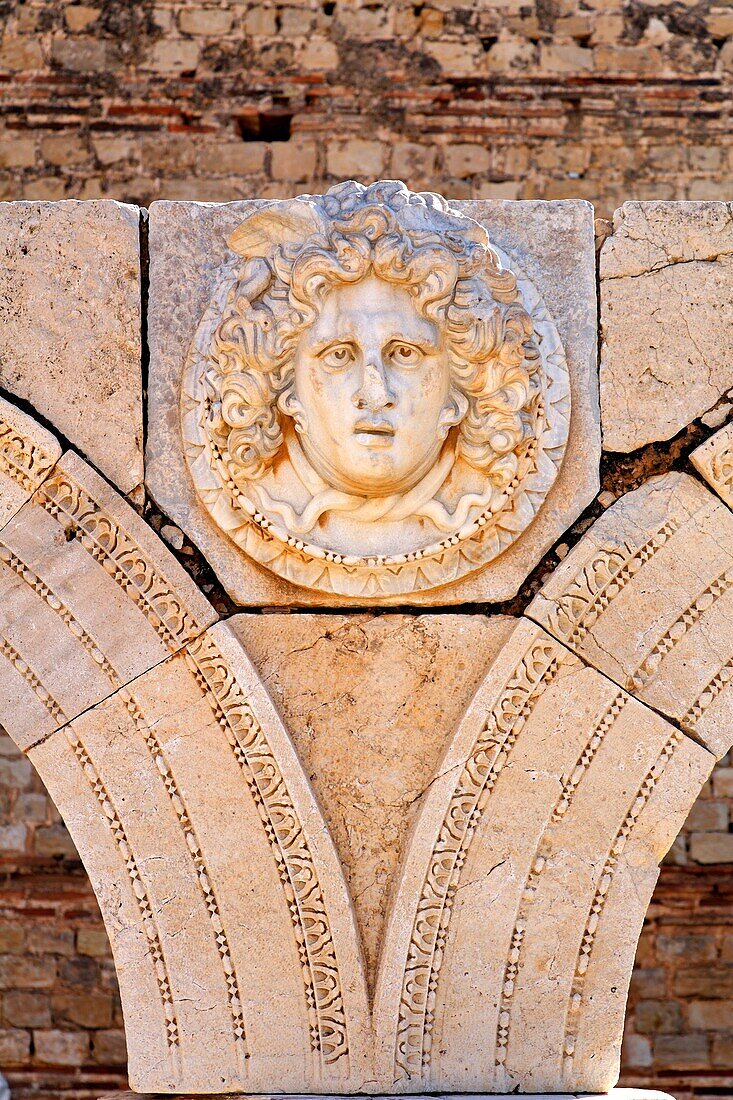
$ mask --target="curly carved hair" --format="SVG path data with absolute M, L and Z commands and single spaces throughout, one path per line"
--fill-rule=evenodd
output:
M 439 325 L 445 334 L 454 394 L 465 414 L 457 429 L 457 453 L 504 489 L 517 472 L 517 449 L 534 434 L 539 396 L 539 355 L 531 319 L 522 304 L 513 273 L 503 270 L 482 226 L 451 210 L 438 195 L 412 193 L 401 183 L 386 180 L 366 188 L 352 181 L 331 188 L 325 195 L 269 204 L 255 212 L 229 240 L 245 259 L 213 337 L 204 376 L 209 402 L 209 428 L 220 451 L 227 452 L 237 476 L 252 480 L 263 476 L 283 443 L 282 417 L 294 414 L 289 406 L 294 384 L 294 353 L 303 332 L 314 323 L 330 289 L 359 281 L 370 274 L 407 289 L 419 314 Z

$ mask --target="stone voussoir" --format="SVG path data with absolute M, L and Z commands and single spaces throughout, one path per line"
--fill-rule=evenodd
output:
M 224 1090 L 304 1089 L 317 1083 L 357 1091 L 367 1086 L 369 1035 L 366 984 L 349 895 L 331 838 L 291 743 L 236 636 L 220 622 L 169 657 L 29 750 L 29 756 L 59 807 L 92 880 L 112 944 L 124 1010 L 131 1082 L 139 1092 L 209 1091 L 214 1082 Z
M 0 651 L 2 655 L 0 721 L 23 750 L 172 653 L 179 649 L 217 619 L 214 610 L 152 530 L 109 485 L 72 451 L 59 460 L 34 494 L 0 532 Z
M 670 473 L 648 480 L 641 488 L 623 497 L 589 529 L 544 585 L 527 610 L 530 617 L 629 692 L 671 718 L 720 758 L 733 742 L 733 518 L 728 508 L 692 477 L 679 473 Z
M 424 795 L 393 898 L 381 960 L 374 1011 L 377 1081 L 392 1080 L 398 1092 L 482 1091 L 536 1093 L 559 1087 L 606 1094 L 617 1082 L 625 1002 L 637 941 L 662 860 L 711 770 L 715 757 L 529 620 L 520 620 L 494 661 L 449 744 L 434 780 Z

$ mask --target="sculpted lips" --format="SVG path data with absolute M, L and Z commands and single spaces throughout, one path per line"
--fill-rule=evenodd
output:
M 393 426 L 386 422 L 375 422 L 367 420 L 359 420 L 354 427 L 354 433 L 360 442 L 366 445 L 386 447 L 390 445 L 395 435 L 395 430 Z

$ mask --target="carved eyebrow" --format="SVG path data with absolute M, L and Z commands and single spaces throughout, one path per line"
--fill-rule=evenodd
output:
M 389 345 L 402 344 L 415 347 L 424 352 L 438 350 L 440 344 L 439 340 L 432 340 L 428 338 L 416 338 L 406 337 L 402 334 L 390 336 L 385 342 L 385 346 Z
M 401 333 L 393 333 L 386 338 L 381 346 L 385 347 L 400 344 L 413 346 L 424 352 L 433 352 L 439 349 L 441 341 L 431 339 L 426 336 L 417 338 L 407 337 Z M 333 347 L 346 346 L 354 347 L 358 345 L 358 340 L 355 334 L 350 332 L 338 337 L 319 340 L 309 344 L 309 351 L 316 356 L 321 356 Z
M 309 350 L 318 357 L 332 348 L 346 345 L 353 346 L 356 342 L 356 338 L 352 335 L 339 336 L 341 337 L 316 341 L 310 344 Z

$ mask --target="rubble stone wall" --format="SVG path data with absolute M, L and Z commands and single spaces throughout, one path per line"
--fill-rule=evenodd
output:
M 626 198 L 726 199 L 731 166 L 731 85 L 733 81 L 733 11 L 725 3 L 594 0 L 504 0 L 493 5 L 474 0 L 366 2 L 359 0 L 292 0 L 288 3 L 219 0 L 215 3 L 110 0 L 103 4 L 31 0 L 3 4 L 4 27 L 0 50 L 6 125 L 0 137 L 0 197 L 47 199 L 113 197 L 146 204 L 159 197 L 217 201 L 319 190 L 342 178 L 403 178 L 413 189 L 434 188 L 452 198 L 588 198 L 605 217 Z

